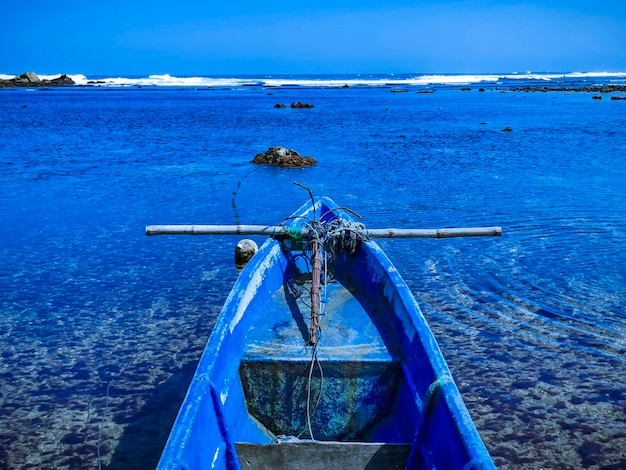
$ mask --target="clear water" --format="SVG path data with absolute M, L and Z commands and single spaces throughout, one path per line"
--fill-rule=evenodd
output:
M 381 243 L 419 300 L 480 432 L 497 465 L 502 468 L 624 468 L 626 462 L 626 101 L 593 100 L 590 93 L 506 93 L 492 85 L 462 93 L 457 86 L 439 86 L 433 94 L 391 93 L 389 87 L 314 88 L 308 87 L 236 87 L 207 90 L 171 88 L 0 90 L 0 468 L 149 468 L 155 465 L 217 314 L 237 275 L 232 256 L 237 237 L 144 237 L 144 225 L 163 223 L 277 223 L 309 197 L 292 182 L 298 181 L 361 214 L 369 227 L 425 227 L 501 225 L 505 233 L 499 239 L 395 240 Z M 319 165 L 298 171 L 257 166 L 249 163 L 255 155 L 277 144 L 317 158 Z M 314 109 L 274 109 L 274 103 L 312 102 Z

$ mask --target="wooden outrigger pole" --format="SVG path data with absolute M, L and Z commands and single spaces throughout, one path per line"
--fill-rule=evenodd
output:
M 148 225 L 146 229 L 146 235 L 150 236 L 159 235 L 264 235 L 276 238 L 289 238 L 290 234 L 284 226 L 248 225 Z M 481 236 L 501 236 L 502 228 L 498 226 L 490 227 L 469 227 L 465 228 L 407 229 L 388 228 L 378 229 L 366 229 L 364 235 L 373 238 L 447 238 Z M 309 239 L 314 235 L 309 229 L 303 228 L 301 236 L 305 239 Z

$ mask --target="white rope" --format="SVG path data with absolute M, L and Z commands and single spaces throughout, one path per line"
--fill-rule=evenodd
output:
M 107 385 L 106 392 L 106 399 L 105 406 L 102 417 L 99 429 L 96 448 L 97 448 L 97 460 L 98 470 L 101 470 L 101 463 L 102 465 L 101 456 L 101 440 L 105 423 L 106 415 L 108 410 L 110 397 L 109 392 L 111 384 L 114 381 L 111 378 Z

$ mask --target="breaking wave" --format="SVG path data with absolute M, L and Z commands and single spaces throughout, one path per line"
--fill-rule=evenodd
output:
M 159 74 L 144 76 L 115 77 L 107 76 L 88 76 L 81 74 L 68 74 L 78 85 L 106 87 L 181 87 L 204 88 L 230 88 L 255 86 L 264 87 L 285 87 L 289 86 L 310 87 L 332 87 L 355 86 L 370 87 L 393 86 L 419 86 L 493 84 L 512 82 L 519 84 L 522 80 L 528 82 L 585 83 L 600 79 L 617 83 L 626 83 L 626 72 L 603 72 L 537 73 L 528 71 L 521 73 L 516 72 L 504 74 L 366 74 L 344 75 L 279 75 L 213 76 L 175 76 L 168 74 Z M 42 79 L 52 79 L 61 76 L 57 75 L 38 75 Z M 16 75 L 0 74 L 0 79 L 10 79 Z

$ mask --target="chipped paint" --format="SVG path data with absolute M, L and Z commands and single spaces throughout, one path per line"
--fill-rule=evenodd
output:
M 262 262 L 258 266 L 251 278 L 247 288 L 242 292 L 237 292 L 233 290 L 227 299 L 226 304 L 233 302 L 233 296 L 240 295 L 237 305 L 237 309 L 229 327 L 229 331 L 231 335 L 242 318 L 250 303 L 256 295 L 259 288 L 262 284 L 264 280 L 266 272 L 270 269 L 275 262 L 276 258 L 280 251 L 280 244 L 275 244 Z
M 220 447 L 218 446 L 215 451 L 213 459 L 211 463 L 211 468 L 215 468 L 215 465 L 218 459 L 220 452 Z

